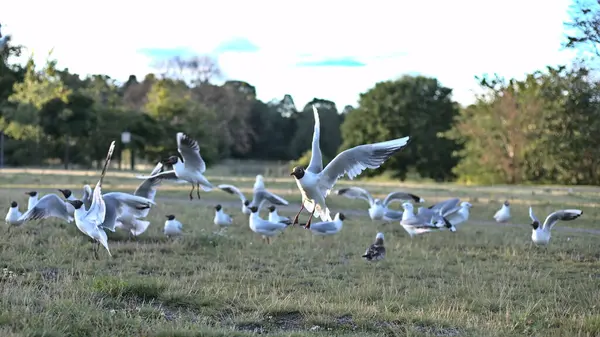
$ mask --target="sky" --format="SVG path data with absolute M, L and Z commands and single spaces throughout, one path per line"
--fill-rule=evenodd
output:
M 575 54 L 562 49 L 564 26 L 572 0 L 543 1 L 539 0 L 517 1 L 465 0 L 393 1 L 351 2 L 306 0 L 301 3 L 257 0 L 251 2 L 230 0 L 210 1 L 177 0 L 140 2 L 107 0 L 78 2 L 62 0 L 47 2 L 22 0 L 3 4 L 0 20 L 4 34 L 11 34 L 13 42 L 27 46 L 37 62 L 43 62 L 51 48 L 59 66 L 82 75 L 102 73 L 124 82 L 131 73 L 140 79 L 153 70 L 153 59 L 175 55 L 209 54 L 217 59 L 226 79 L 246 81 L 256 87 L 258 98 L 264 101 L 281 98 L 290 93 L 299 109 L 315 97 L 334 101 L 340 111 L 346 105 L 357 105 L 359 94 L 373 87 L 377 82 L 396 79 L 406 74 L 436 77 L 443 85 L 454 89 L 453 98 L 464 106 L 472 102 L 479 87 L 473 76 L 496 73 L 507 78 L 523 78 L 525 74 L 552 65 L 569 64 Z

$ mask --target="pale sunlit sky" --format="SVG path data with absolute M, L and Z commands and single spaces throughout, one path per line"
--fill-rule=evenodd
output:
M 9 1 L 2 5 L 1 20 L 4 34 L 11 34 L 14 42 L 28 46 L 27 53 L 34 52 L 36 61 L 42 62 L 51 48 L 60 66 L 83 75 L 97 73 L 107 74 L 120 81 L 125 81 L 131 73 L 140 79 L 153 70 L 150 66 L 154 57 L 174 54 L 185 51 L 216 56 L 226 78 L 246 81 L 255 86 L 259 98 L 265 101 L 280 99 L 287 93 L 292 95 L 299 109 L 315 97 L 335 101 L 340 110 L 347 104 L 356 105 L 360 93 L 374 86 L 376 82 L 396 78 L 404 74 L 421 74 L 438 78 L 442 84 L 454 89 L 454 99 L 463 104 L 471 104 L 478 86 L 473 76 L 486 73 L 519 78 L 546 65 L 569 64 L 575 53 L 560 50 L 571 0 L 544 1 L 540 0 L 516 1 L 463 0 L 342 2 L 306 0 L 302 2 L 248 1 L 125 1 L 24 1 Z

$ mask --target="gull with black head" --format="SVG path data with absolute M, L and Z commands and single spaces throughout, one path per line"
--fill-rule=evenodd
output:
M 249 217 L 249 226 L 252 231 L 258 234 L 262 234 L 262 239 L 267 241 L 265 242 L 270 245 L 270 238 L 282 232 L 287 228 L 288 224 L 283 223 L 279 222 L 272 222 L 261 218 L 258 212 L 258 207 L 253 205 L 250 209 L 251 213 Z
M 281 197 L 269 191 L 265 187 L 263 175 L 257 175 L 253 188 L 252 200 L 248 200 L 245 196 L 235 185 L 225 184 L 218 185 L 218 188 L 228 193 L 238 196 L 242 203 L 242 212 L 247 215 L 251 214 L 250 207 L 256 206 L 260 210 L 266 201 L 273 205 L 288 205 L 288 201 Z
M 176 216 L 172 214 L 164 216 L 168 219 L 165 221 L 164 228 L 164 234 L 168 237 L 178 236 L 182 234 L 183 226 L 183 224 L 174 217 Z
M 188 197 L 193 200 L 193 192 L 196 188 L 198 200 L 200 197 L 200 187 L 205 191 L 211 191 L 214 187 L 203 174 L 206 170 L 206 165 L 200 154 L 200 148 L 197 141 L 182 132 L 178 132 L 176 136 L 177 140 L 178 151 L 181 155 L 183 159 L 181 159 L 177 156 L 171 156 L 161 162 L 164 164 L 170 164 L 174 169 L 165 171 L 149 176 L 137 176 L 138 179 L 148 179 L 158 177 L 167 180 L 179 181 L 182 180 L 188 182 L 193 185 Z
M 313 214 L 325 221 L 331 221 L 330 211 L 327 207 L 325 200 L 338 179 L 347 174 L 351 180 L 361 174 L 363 170 L 379 168 L 387 159 L 407 145 L 409 137 L 405 137 L 388 141 L 371 144 L 360 145 L 339 153 L 324 169 L 323 166 L 320 145 L 320 123 L 317 108 L 313 105 L 314 120 L 315 120 L 312 143 L 312 151 L 310 163 L 306 169 L 302 167 L 294 167 L 290 175 L 294 177 L 302 196 L 302 205 L 292 224 L 298 223 L 298 217 L 305 207 L 311 214 L 306 225 L 310 226 Z
M 551 230 L 558 221 L 571 221 L 578 218 L 583 214 L 583 210 L 573 209 L 557 210 L 547 216 L 543 224 L 540 221 L 535 215 L 531 206 L 529 208 L 529 215 L 532 221 L 531 225 L 532 227 L 532 233 L 531 237 L 534 244 L 539 245 L 546 245 L 549 243 L 551 236 Z

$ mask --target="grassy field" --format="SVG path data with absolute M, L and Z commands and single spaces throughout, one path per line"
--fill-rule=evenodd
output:
M 112 258 L 102 249 L 99 260 L 93 259 L 90 241 L 72 225 L 53 220 L 42 223 L 28 223 L 0 237 L 0 336 L 250 336 L 255 335 L 288 336 L 600 336 L 600 260 L 598 198 L 600 187 L 526 187 L 520 186 L 468 187 L 448 184 L 374 183 L 340 181 L 340 186 L 357 184 L 381 196 L 392 190 L 407 190 L 426 198 L 426 204 L 457 196 L 474 204 L 470 222 L 460 227 L 457 233 L 441 232 L 410 238 L 398 224 L 381 224 L 366 218 L 366 203 L 333 196 L 327 200 L 331 210 L 349 213 L 341 234 L 323 239 L 301 228 L 289 228 L 270 245 L 262 244 L 260 236 L 251 232 L 235 198 L 218 190 L 202 194 L 202 200 L 188 200 L 188 185 L 163 184 L 157 195 L 157 205 L 150 213 L 151 227 L 135 241 L 129 241 L 125 232 L 109 233 Z M 80 196 L 82 183 L 96 183 L 97 172 L 0 170 L 0 206 L 6 210 L 12 199 L 26 206 L 24 191 L 35 189 L 42 193 L 55 193 L 57 188 L 71 188 Z M 553 210 L 566 207 L 584 209 L 584 215 L 575 221 L 558 224 L 548 247 L 531 246 L 527 210 L 531 203 L 540 219 Z M 280 213 L 293 217 L 298 208 L 299 195 L 292 179 L 267 179 L 266 186 L 291 201 Z M 379 230 L 386 234 L 387 259 L 372 265 L 359 258 Z M 132 172 L 109 172 L 104 191 L 133 191 L 138 183 Z M 175 214 L 184 225 L 186 236 L 169 240 L 161 233 L 166 214 Z M 212 222 L 216 202 L 235 217 L 235 224 L 220 236 Z M 506 198 L 512 202 L 513 226 L 492 223 L 492 214 Z M 228 182 L 250 191 L 254 178 L 220 177 L 215 174 L 208 178 L 215 184 Z

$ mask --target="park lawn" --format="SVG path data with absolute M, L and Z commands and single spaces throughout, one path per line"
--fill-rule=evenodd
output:
M 526 193 L 478 191 L 460 196 L 473 202 L 473 224 L 462 225 L 456 233 L 446 231 L 410 238 L 398 224 L 379 224 L 361 215 L 350 216 L 339 235 L 322 239 L 299 227 L 289 228 L 270 245 L 262 244 L 260 236 L 251 232 L 235 198 L 219 191 L 203 194 L 203 201 L 187 200 L 187 186 L 166 185 L 157 195 L 158 204 L 150 213 L 151 228 L 136 240 L 129 241 L 125 232 L 108 233 L 112 258 L 102 249 L 99 260 L 93 259 L 90 242 L 73 225 L 51 220 L 11 229 L 0 238 L 0 336 L 249 336 L 257 334 L 276 336 L 594 336 L 600 335 L 600 271 L 598 235 L 556 231 L 548 248 L 530 245 L 530 228 L 477 224 L 475 219 L 488 220 L 503 198 L 509 196 L 516 206 L 514 217 L 527 224 L 526 203 L 539 199 Z M 385 260 L 375 264 L 366 263 L 360 257 L 378 231 L 385 232 L 388 252 Z M 34 181 L 18 174 L 12 187 L 1 181 L 0 206 L 7 208 L 9 199 L 25 200 L 23 185 L 36 186 Z M 227 203 L 226 210 L 235 217 L 235 224 L 220 235 L 212 223 L 214 203 Z M 184 225 L 186 236 L 169 240 L 161 234 L 165 214 L 175 214 Z M 427 199 L 452 197 L 460 188 L 450 185 L 428 186 L 410 187 Z M 561 198 L 567 203 L 569 194 L 539 193 L 540 217 Z M 364 209 L 365 203 L 330 196 L 331 209 Z M 81 186 L 81 177 L 61 175 L 52 177 L 44 187 L 53 188 L 64 183 Z M 284 191 L 288 185 L 292 192 L 284 194 L 295 205 L 298 199 L 293 183 L 267 182 L 267 186 Z M 135 181 L 117 180 L 109 175 L 105 191 L 118 187 L 135 188 Z M 592 229 L 593 221 L 587 218 L 594 208 L 591 204 L 579 220 L 556 225 L 573 227 L 580 222 Z M 252 179 L 235 182 L 251 189 Z M 283 213 L 292 216 L 297 208 L 287 207 Z M 379 186 L 378 194 L 387 192 L 391 187 Z M 572 205 L 592 203 L 575 198 Z

